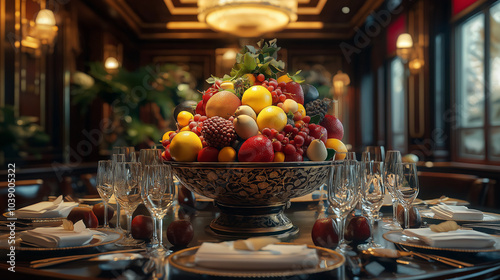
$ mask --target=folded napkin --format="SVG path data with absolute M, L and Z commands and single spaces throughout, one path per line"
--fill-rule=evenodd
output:
M 92 240 L 94 235 L 100 235 L 103 233 L 88 229 L 87 230 L 83 224 L 83 229 L 77 230 L 76 228 L 79 222 L 84 223 L 80 221 L 75 225 L 75 230 L 70 230 L 66 229 L 62 226 L 56 227 L 39 227 L 32 230 L 24 231 L 20 233 L 20 236 L 23 241 L 42 247 L 46 248 L 69 247 L 87 245 Z
M 319 260 L 315 249 L 307 248 L 307 245 L 288 245 L 274 244 L 268 245 L 257 251 L 237 250 L 233 248 L 233 242 L 212 243 L 204 242 L 200 247 L 195 255 L 195 263 L 200 266 L 217 269 L 266 270 L 293 269 L 316 266 L 319 262 Z
M 462 248 L 475 249 L 492 247 L 495 243 L 495 239 L 491 236 L 487 234 L 473 230 L 465 230 L 459 229 L 454 231 L 442 232 L 435 232 L 428 228 L 421 228 L 417 229 L 405 229 L 402 234 L 417 237 L 428 245 L 433 247 L 444 248 Z
M 60 217 L 64 218 L 67 217 L 70 212 L 74 207 L 78 206 L 78 202 L 63 202 L 61 195 L 54 201 L 47 201 L 41 202 L 19 209 L 15 211 L 16 218 L 56 218 Z
M 452 220 L 483 220 L 483 214 L 481 211 L 474 209 L 470 209 L 465 206 L 453 206 L 441 204 L 436 206 L 430 207 L 431 211 L 436 215 L 440 217 Z

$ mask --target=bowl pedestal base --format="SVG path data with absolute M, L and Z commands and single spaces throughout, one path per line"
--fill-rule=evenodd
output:
M 274 236 L 283 241 L 293 238 L 298 234 L 298 228 L 294 226 L 288 217 L 283 213 L 286 203 L 278 203 L 273 205 L 263 206 L 254 206 L 230 205 L 222 203 L 216 201 L 215 204 L 221 211 L 219 216 L 211 222 L 209 227 L 207 228 L 207 232 L 221 239 L 240 239 L 258 236 Z

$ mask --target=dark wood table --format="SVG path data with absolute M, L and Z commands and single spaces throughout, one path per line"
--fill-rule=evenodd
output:
M 364 258 L 360 259 L 364 264 L 375 263 L 382 265 L 385 270 L 375 276 L 365 271 L 358 275 L 353 275 L 348 265 L 345 266 L 345 274 L 347 279 L 368 279 L 372 278 L 383 279 L 393 279 L 397 278 L 412 279 L 446 279 L 459 276 L 467 277 L 462 279 L 483 279 L 495 275 L 500 275 L 500 251 L 491 253 L 467 254 L 458 253 L 451 254 L 453 258 L 475 264 L 475 267 L 457 269 L 438 262 L 421 260 L 417 258 L 409 259 L 410 265 L 397 264 L 394 260 L 371 258 L 373 259 Z M 37 279 L 125 279 L 122 270 L 118 271 L 101 269 L 98 263 L 89 261 L 77 261 L 40 269 L 29 268 L 29 261 L 44 258 L 60 255 L 65 255 L 65 253 L 38 253 L 18 251 L 16 255 L 16 274 L 6 270 L 9 266 L 6 262 L 6 251 L 1 251 L 1 262 L 0 267 L 1 273 L 11 279 L 33 279 L 35 274 Z M 311 237 L 311 231 L 314 223 L 320 214 L 318 204 L 294 203 L 285 213 L 300 230 L 297 237 L 290 241 L 297 243 L 313 245 Z M 189 246 L 191 247 L 199 245 L 204 242 L 216 242 L 221 241 L 207 233 L 205 229 L 218 212 L 211 204 L 205 204 L 202 210 L 197 210 L 195 214 L 190 216 L 195 232 L 193 240 Z M 141 270 L 144 260 L 125 272 L 132 279 L 148 279 L 151 275 L 144 275 Z M 382 219 L 376 228 L 375 235 L 376 240 L 388 248 L 394 248 L 393 244 L 383 239 L 382 234 L 388 231 L 379 226 L 384 223 Z M 176 218 L 172 210 L 164 221 L 164 234 L 169 223 Z M 82 251 L 71 251 L 72 254 L 94 253 L 98 249 L 91 249 Z M 113 245 L 109 245 L 98 250 L 114 250 L 118 248 Z M 382 210 L 390 212 L 384 213 L 389 220 L 391 207 Z M 305 278 L 293 278 L 289 279 L 305 279 Z M 168 244 L 165 237 L 164 242 Z M 200 279 L 210 279 L 201 277 Z

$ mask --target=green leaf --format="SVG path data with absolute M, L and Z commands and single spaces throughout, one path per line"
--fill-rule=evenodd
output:
M 320 120 L 320 115 L 315 115 L 313 116 L 312 116 L 309 123 L 312 124 L 319 124 Z
M 253 71 L 256 67 L 257 65 L 255 59 L 251 54 L 247 52 L 244 57 L 244 67 L 249 71 Z
M 326 161 L 330 161 L 334 159 L 336 151 L 334 149 L 328 148 L 327 149 L 327 156 Z

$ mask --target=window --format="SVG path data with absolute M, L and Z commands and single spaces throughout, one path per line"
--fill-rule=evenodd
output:
M 458 159 L 485 161 L 500 161 L 500 35 L 500 2 L 479 14 L 474 15 L 458 26 L 456 30 L 457 55 L 456 88 L 456 110 L 457 114 L 456 123 L 456 136 L 458 140 Z
M 405 72 L 404 65 L 400 58 L 396 57 L 391 61 L 390 70 L 390 84 L 391 120 L 391 143 L 392 149 L 403 151 L 406 151 L 405 142 L 406 144 L 406 116 L 405 112 L 406 107 L 405 96 Z

